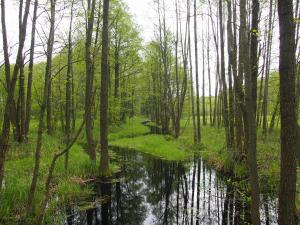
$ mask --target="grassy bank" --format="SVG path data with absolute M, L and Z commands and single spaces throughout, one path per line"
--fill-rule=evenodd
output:
M 5 224 L 13 225 L 19 223 L 22 218 L 24 220 L 28 194 L 34 166 L 34 154 L 36 146 L 37 132 L 37 121 L 32 121 L 31 126 L 31 135 L 27 143 L 21 144 L 11 141 L 11 146 L 7 156 L 7 160 L 5 166 L 5 186 L 0 193 L 0 225 Z M 57 161 L 51 193 L 52 199 L 47 210 L 46 218 L 47 224 L 59 224 L 63 218 L 58 215 L 59 208 L 66 203 L 74 203 L 93 194 L 92 187 L 84 185 L 84 181 L 93 177 L 97 177 L 99 173 L 99 161 L 100 157 L 97 152 L 97 161 L 95 165 L 89 158 L 85 151 L 86 140 L 84 130 L 76 142 L 70 150 L 68 172 L 64 168 L 64 156 Z M 144 142 L 149 144 L 152 142 L 157 146 L 156 150 L 161 152 L 168 147 L 175 151 L 164 151 L 163 158 L 171 155 L 171 159 L 182 159 L 186 157 L 185 153 L 179 149 L 178 145 L 167 140 L 161 136 L 156 136 L 145 138 L 144 135 L 149 133 L 149 128 L 141 124 L 145 119 L 140 117 L 136 117 L 128 120 L 125 124 L 110 126 L 109 138 L 109 142 L 117 142 L 125 144 L 135 137 L 137 142 Z M 45 133 L 43 137 L 43 142 L 39 177 L 36 195 L 34 202 L 38 207 L 41 202 L 44 194 L 45 182 L 52 159 L 55 153 L 60 152 L 65 146 L 63 137 L 65 136 L 59 131 L 50 136 Z M 98 142 L 99 132 L 99 128 L 94 126 L 94 137 L 96 142 Z M 112 174 L 119 169 L 117 165 L 111 165 Z M 110 152 L 111 158 L 115 156 Z M 37 206 L 36 210 L 37 214 L 39 210 Z
M 133 117 L 135 118 L 128 119 L 127 122 L 118 126 L 114 126 L 110 128 L 109 139 L 109 141 L 112 141 L 117 140 L 123 138 L 131 138 L 147 134 L 150 132 L 148 127 L 143 125 L 142 122 L 144 122 L 146 119 L 142 117 Z
M 34 154 L 36 146 L 37 132 L 37 121 L 32 121 L 29 142 L 22 144 L 12 141 L 10 144 L 11 146 L 7 156 L 7 160 L 5 166 L 5 186 L 0 193 L 0 225 L 5 224 L 13 225 L 19 223 L 20 219 L 24 219 L 28 193 L 30 186 L 34 165 Z M 98 176 L 99 172 L 99 161 L 100 157 L 98 153 L 96 165 L 91 161 L 86 153 L 84 148 L 85 144 L 85 135 L 83 131 L 77 142 L 73 146 L 70 150 L 68 172 L 64 168 L 64 156 L 57 161 L 51 193 L 55 201 L 51 201 L 46 215 L 46 221 L 50 224 L 59 224 L 58 220 L 62 219 L 57 214 L 59 207 L 66 203 L 73 203 L 92 194 L 92 188 L 87 185 L 84 185 L 84 181 L 92 177 Z M 60 131 L 50 136 L 45 133 L 43 137 L 43 142 L 39 177 L 36 195 L 34 201 L 37 206 L 41 203 L 43 196 L 45 187 L 44 187 L 50 164 L 55 153 L 60 152 L 65 146 L 63 139 L 63 135 Z M 149 129 L 141 124 L 143 118 L 135 118 L 128 121 L 127 123 L 120 126 L 112 126 L 110 131 L 109 140 L 116 140 L 120 138 L 131 137 L 148 133 Z M 95 126 L 94 137 L 99 137 L 99 130 Z M 117 165 L 111 165 L 112 173 L 118 169 Z M 37 207 L 36 212 L 40 209 Z
M 151 134 L 151 135 L 135 137 L 136 138 L 125 138 L 116 140 L 110 143 L 111 145 L 119 147 L 132 149 L 158 157 L 165 160 L 175 160 L 179 161 L 182 160 L 186 160 L 190 156 L 190 152 L 186 148 L 181 142 L 171 137 L 167 136 Z

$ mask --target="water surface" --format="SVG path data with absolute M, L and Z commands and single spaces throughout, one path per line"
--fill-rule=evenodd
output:
M 173 162 L 169 162 L 158 159 L 151 156 L 133 151 L 121 149 L 114 149 L 118 156 L 116 161 L 120 166 L 120 170 L 111 181 L 99 182 L 93 184 L 95 195 L 80 205 L 75 207 L 68 207 L 65 224 L 72 225 L 157 225 L 178 224 L 183 225 L 218 224 L 250 224 L 250 207 L 247 195 L 231 185 L 226 184 L 225 178 L 209 167 L 200 159 L 193 160 L 189 163 Z M 262 217 L 262 224 L 277 224 L 276 208 L 275 201 L 264 201 L 261 211 Z

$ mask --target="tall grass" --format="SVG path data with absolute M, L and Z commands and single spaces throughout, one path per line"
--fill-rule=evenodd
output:
M 28 143 L 20 144 L 12 141 L 5 166 L 5 180 L 4 187 L 0 193 L 0 224 L 7 224 L 11 225 L 18 224 L 25 218 L 25 212 L 29 188 L 31 183 L 32 176 L 34 165 L 34 155 L 36 143 L 36 131 L 32 130 L 30 138 Z M 47 212 L 47 222 L 51 224 L 58 224 L 51 220 L 51 215 L 57 214 L 58 208 L 63 204 L 75 202 L 82 198 L 85 198 L 92 194 L 92 189 L 87 185 L 83 185 L 83 181 L 88 178 L 98 176 L 99 172 L 99 157 L 98 155 L 96 164 L 91 161 L 79 141 L 70 149 L 68 169 L 69 170 L 65 171 L 64 164 L 64 157 L 60 158 L 57 162 L 52 183 L 53 183 L 51 192 L 52 196 Z M 37 214 L 39 209 L 38 207 L 43 198 L 45 182 L 52 159 L 55 153 L 61 151 L 64 147 L 63 136 L 59 131 L 51 136 L 49 136 L 45 133 L 43 137 L 43 143 L 39 177 L 36 195 L 34 201 Z M 114 165 L 111 165 L 112 172 L 118 168 Z M 36 124 L 34 120 L 33 126 Z

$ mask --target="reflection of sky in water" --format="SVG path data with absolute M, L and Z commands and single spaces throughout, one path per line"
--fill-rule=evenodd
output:
M 226 186 L 221 177 L 217 175 L 215 171 L 205 166 L 200 159 L 185 166 L 177 163 L 169 163 L 147 156 L 139 154 L 133 151 L 123 151 L 118 151 L 121 168 L 120 172 L 117 176 L 117 181 L 111 185 L 110 189 L 111 195 L 111 200 L 110 204 L 106 204 L 107 212 L 103 213 L 105 209 L 100 203 L 93 208 L 87 211 L 78 211 L 68 214 L 75 214 L 69 218 L 69 224 L 79 225 L 80 224 L 105 224 L 101 221 L 104 216 L 111 222 L 107 224 L 141 225 L 179 224 L 183 225 L 190 224 L 247 224 L 250 218 L 250 206 L 246 204 L 245 199 L 240 192 L 229 186 Z M 276 208 L 274 202 L 264 204 L 261 209 L 262 224 L 266 224 L 266 215 L 269 215 L 269 224 L 277 224 L 276 220 Z M 99 196 L 89 200 L 94 201 L 100 197 L 102 188 L 98 186 L 94 189 Z

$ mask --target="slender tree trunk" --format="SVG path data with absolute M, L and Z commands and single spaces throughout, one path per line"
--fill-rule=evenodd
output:
M 208 74 L 209 90 L 209 109 L 210 125 L 214 124 L 213 123 L 212 118 L 212 103 L 211 86 L 211 76 L 210 59 L 210 33 L 209 24 L 208 22 L 207 29 L 207 70 Z
M 115 72 L 115 79 L 114 96 L 117 100 L 119 96 L 120 77 L 120 70 L 119 53 L 120 55 L 119 50 L 120 43 L 117 38 L 116 36 L 115 51 L 115 68 L 114 66 Z
M 204 35 L 204 31 L 202 31 L 202 114 L 203 124 L 205 127 L 206 123 L 206 113 L 205 96 L 205 50 Z M 202 20 L 203 22 L 203 18 L 202 16 Z
M 261 225 L 260 216 L 260 200 L 259 191 L 258 174 L 257 167 L 256 144 L 257 140 L 256 127 L 256 118 L 255 114 L 256 104 L 256 98 L 254 98 L 253 90 L 257 91 L 256 90 L 257 74 L 257 63 L 258 65 L 257 56 L 257 33 L 252 31 L 258 30 L 258 26 L 259 0 L 252 0 L 252 11 L 251 44 L 250 48 L 251 52 L 251 56 L 249 59 L 249 50 L 247 36 L 248 38 L 248 33 L 246 27 L 246 1 L 242 0 L 240 3 L 240 15 L 242 34 L 241 40 L 242 54 L 243 64 L 245 79 L 245 121 L 244 119 L 245 127 L 245 138 L 246 136 L 245 144 L 247 152 L 247 158 L 251 189 L 251 216 L 252 224 L 257 225 Z
M 297 129 L 295 94 L 295 27 L 293 17 L 293 0 L 278 0 L 279 30 L 280 28 L 280 55 L 279 62 L 280 84 L 280 101 L 281 123 L 281 160 L 279 198 L 279 214 L 278 225 L 296 225 L 295 217 L 296 179 L 297 179 L 296 166 L 296 157 L 297 141 L 296 143 Z
M 93 64 L 91 56 L 91 50 L 92 40 L 93 28 L 95 9 L 95 4 L 96 0 L 88 0 L 88 9 L 86 35 L 85 51 L 86 69 L 86 79 L 85 102 L 85 115 L 86 127 L 87 151 L 91 160 L 95 161 L 96 159 L 96 153 L 94 140 L 93 135 L 93 119 L 92 112 L 93 100 L 92 102 L 93 96 L 93 87 L 94 73 Z
M 178 2 L 179 1 L 175 0 L 176 14 L 176 31 L 175 50 L 175 67 L 176 85 L 176 101 L 177 99 L 176 105 L 176 109 L 175 122 L 174 127 L 175 125 L 175 137 L 177 138 L 179 137 L 180 129 L 180 105 L 179 86 L 179 78 L 178 59 L 178 51 L 179 33 L 179 23 L 178 6 Z
M 36 149 L 35 154 L 35 163 L 31 184 L 30 189 L 28 194 L 27 207 L 27 211 L 28 213 L 32 212 L 33 208 L 33 202 L 35 194 L 38 179 L 40 166 L 40 160 L 41 154 L 42 142 L 44 123 L 43 123 L 45 111 L 46 111 L 49 92 L 50 81 L 51 77 L 52 57 L 54 41 L 55 25 L 56 0 L 51 0 L 50 5 L 51 3 L 50 22 L 50 28 L 49 35 L 47 43 L 47 59 L 45 73 L 45 79 L 43 95 L 42 104 L 40 109 L 39 120 L 38 133 Z
M 270 133 L 274 130 L 275 124 L 275 120 L 278 113 L 280 100 L 280 96 L 278 95 L 274 109 L 272 115 L 269 128 L 269 133 Z
M 24 59 L 23 52 L 20 60 L 19 75 L 19 94 L 17 104 L 16 118 L 17 130 L 17 141 L 22 143 L 25 139 L 25 90 L 25 86 L 24 63 Z M 22 31 L 21 33 L 22 28 L 22 24 L 23 4 L 23 0 L 21 0 L 19 6 L 19 42 L 21 42 L 22 36 Z
M 233 148 L 235 147 L 234 144 L 235 135 L 234 124 L 234 118 L 235 114 L 234 109 L 234 96 L 232 84 L 232 74 L 234 78 L 235 77 L 237 76 L 237 69 L 236 64 L 237 66 L 236 59 L 236 54 L 234 46 L 233 34 L 232 29 L 232 5 L 230 1 L 228 1 L 227 4 L 228 13 L 227 28 L 228 49 L 228 72 L 229 80 L 228 78 L 229 84 L 229 127 L 230 131 L 229 138 Z
M 52 135 L 53 134 L 52 119 L 52 82 L 50 77 L 50 80 L 48 90 L 46 110 L 46 121 L 47 133 L 48 135 Z
M 25 83 L 24 64 L 24 59 L 22 55 L 22 59 L 20 65 L 19 84 L 19 93 L 17 110 L 18 116 L 17 114 L 19 127 L 18 134 L 18 142 L 24 142 L 25 140 Z
M 195 109 L 194 98 L 195 100 L 194 91 L 193 72 L 193 63 L 192 59 L 191 42 L 191 38 L 190 19 L 190 15 L 191 5 L 190 1 L 187 1 L 187 11 L 188 33 L 188 49 L 189 59 L 190 77 L 190 86 L 192 110 L 192 114 L 193 130 L 193 136 L 194 144 L 198 143 L 197 142 L 197 128 L 195 116 Z
M 109 166 L 108 143 L 108 91 L 109 69 L 108 61 L 109 49 L 109 0 L 103 0 L 103 19 L 102 42 L 102 46 L 101 69 L 101 89 L 100 112 L 100 130 L 101 134 L 100 139 L 101 148 L 100 171 L 101 176 L 105 177 L 110 175 Z
M 66 95 L 65 116 L 65 122 L 66 120 L 65 129 L 65 140 L 66 146 L 68 146 L 70 142 L 71 138 L 71 118 L 72 96 L 71 97 L 72 91 L 71 87 L 72 88 L 71 84 L 72 80 L 72 76 L 73 68 L 72 70 L 73 64 L 72 65 L 73 57 L 73 49 L 72 42 L 73 14 L 73 10 L 74 0 L 72 0 L 71 5 L 71 15 L 69 27 L 68 46 L 68 65 L 67 69 L 66 86 Z M 65 168 L 67 171 L 68 165 L 68 163 L 69 153 L 67 150 L 65 157 Z
M 0 187 L 1 189 L 4 176 L 4 169 L 5 157 L 8 150 L 9 144 L 8 146 L 10 131 L 10 124 L 11 118 L 16 118 L 13 116 L 14 112 L 13 110 L 14 102 L 14 93 L 20 67 L 21 66 L 23 50 L 26 37 L 27 21 L 29 13 L 30 4 L 30 0 L 26 0 L 24 13 L 23 18 L 22 26 L 20 28 L 20 39 L 18 49 L 16 62 L 14 66 L 13 72 L 11 77 L 9 54 L 8 50 L 9 50 L 7 39 L 5 12 L 5 0 L 1 0 L 1 21 L 2 29 L 3 47 L 4 55 L 5 73 L 6 81 L 7 97 L 5 105 L 5 110 L 0 141 Z
M 219 92 L 218 88 L 219 84 L 218 79 L 216 79 L 215 95 L 214 101 L 214 105 L 213 118 L 213 123 L 212 123 L 214 127 L 216 124 L 217 118 L 217 114 L 218 98 L 218 90 Z
M 38 0 L 35 0 L 34 7 L 33 17 L 32 22 L 31 41 L 30 50 L 29 71 L 28 75 L 27 88 L 26 107 L 25 129 L 25 137 L 28 138 L 29 129 L 30 125 L 31 113 L 31 99 L 32 93 L 31 95 L 32 87 L 33 73 L 34 59 L 35 39 L 36 28 L 37 12 L 38 4 Z
M 271 50 L 271 41 L 272 35 L 270 31 L 272 26 L 272 17 L 273 5 L 273 1 L 271 0 L 270 2 L 269 21 L 269 26 L 268 30 L 269 30 L 268 34 L 267 47 L 267 57 L 266 71 L 264 92 L 263 105 L 263 134 L 265 135 L 267 134 L 268 120 L 268 90 L 270 70 L 270 66 Z
M 222 95 L 223 109 L 222 114 L 223 112 L 223 118 L 225 129 L 226 137 L 227 147 L 231 148 L 233 143 L 231 143 L 230 135 L 229 118 L 228 100 L 227 93 L 227 86 L 225 72 L 225 57 L 224 48 L 225 50 L 224 44 L 224 40 L 225 34 L 224 36 L 223 21 L 223 4 L 222 0 L 219 0 L 219 21 L 220 37 L 221 57 L 221 71 L 222 91 Z
M 197 24 L 197 0 L 194 0 L 194 32 L 195 58 L 195 63 L 196 89 L 196 100 L 197 124 L 197 143 L 200 143 L 201 141 L 201 137 L 200 120 L 200 106 L 199 87 L 199 80 L 198 55 L 198 42 L 197 29 L 198 31 Z

